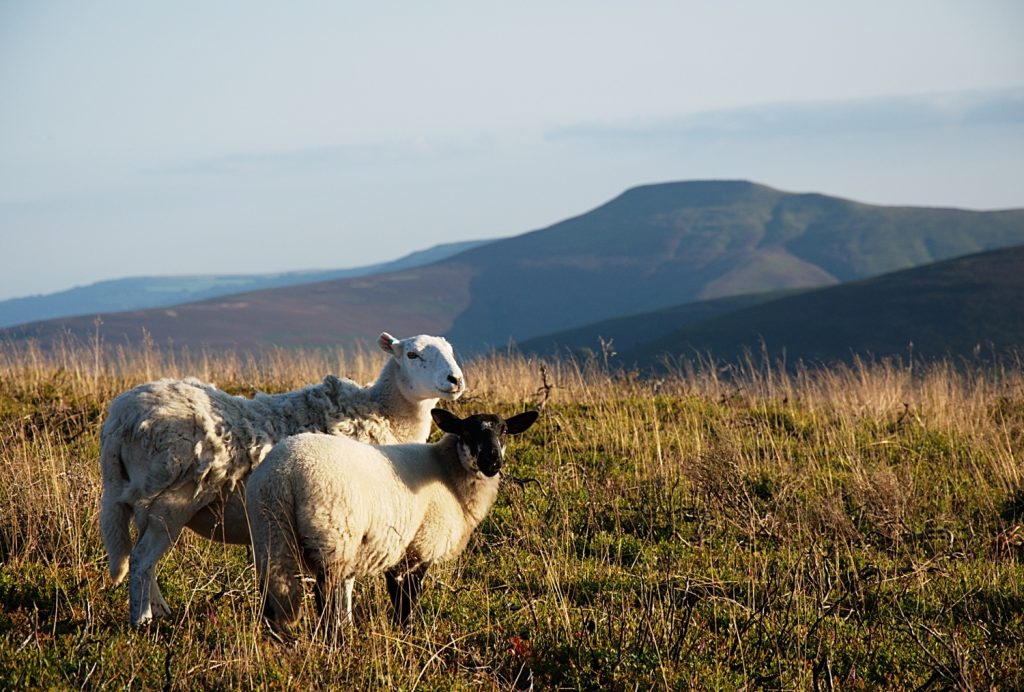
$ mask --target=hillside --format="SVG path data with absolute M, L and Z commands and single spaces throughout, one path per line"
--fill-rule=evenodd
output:
M 56 318 L 90 314 L 137 310 L 203 300 L 236 293 L 312 283 L 388 272 L 417 267 L 438 261 L 490 241 L 466 241 L 438 245 L 392 261 L 348 269 L 296 271 L 280 273 L 245 275 L 241 274 L 132 277 L 103 281 L 50 294 L 17 298 L 0 301 L 0 327 Z
M 595 210 L 540 230 L 477 247 L 428 266 L 382 274 L 248 293 L 165 309 L 103 315 L 103 335 L 110 344 L 140 339 L 144 328 L 158 341 L 197 348 L 203 345 L 242 347 L 339 344 L 354 338 L 371 339 L 383 329 L 399 333 L 423 331 L 447 335 L 463 352 L 475 352 L 599 321 L 706 299 L 759 292 L 830 285 L 989 249 L 1024 243 L 1024 210 L 993 212 L 872 206 L 816 194 L 792 194 L 743 181 L 700 181 L 654 185 L 632 189 Z M 48 338 L 68 332 L 84 336 L 94 333 L 93 316 L 30 324 L 5 333 L 8 338 Z
M 99 318 L 102 337 L 107 344 L 122 345 L 141 342 L 145 333 L 157 344 L 200 349 L 253 351 L 268 347 L 349 346 L 375 338 L 383 329 L 401 335 L 444 332 L 437 325 L 445 325 L 468 304 L 468 269 L 437 264 L 400 272 L 239 294 L 164 308 L 36 322 L 0 331 L 0 339 L 34 339 L 44 346 L 69 334 L 81 341 L 88 341 Z
M 666 353 L 689 355 L 705 352 L 726 360 L 742 355 L 744 347 L 760 354 L 762 341 L 770 354 L 792 361 L 830 362 L 848 360 L 852 353 L 882 357 L 915 355 L 926 358 L 987 356 L 1022 349 L 1024 338 L 1024 245 L 981 253 L 846 284 L 804 292 L 710 318 L 700 324 L 684 326 L 622 353 L 623 363 L 653 365 Z
M 774 291 L 698 301 L 660 310 L 621 317 L 537 337 L 516 343 L 518 350 L 527 354 L 552 355 L 580 355 L 587 352 L 596 353 L 600 351 L 602 340 L 610 345 L 617 352 L 630 351 L 661 337 L 666 336 L 685 326 L 697 325 L 715 317 L 756 305 L 769 302 L 804 289 L 796 289 L 792 291 Z

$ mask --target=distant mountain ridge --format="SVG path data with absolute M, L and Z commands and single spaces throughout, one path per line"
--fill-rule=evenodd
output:
M 0 328 L 28 322 L 96 313 L 118 312 L 169 306 L 243 292 L 297 285 L 406 269 L 438 261 L 491 241 L 475 240 L 442 244 L 406 255 L 396 260 L 353 268 L 330 270 L 310 270 L 263 274 L 188 275 L 172 276 L 133 277 L 102 281 L 49 294 L 16 298 L 0 301 Z
M 944 209 L 875 206 L 817 194 L 793 194 L 744 181 L 695 181 L 635 187 L 596 209 L 548 227 L 466 250 L 434 263 L 403 270 L 233 295 L 174 307 L 103 315 L 103 338 L 118 343 L 138 341 L 144 328 L 156 342 L 194 347 L 257 349 L 269 346 L 319 346 L 368 341 L 384 330 L 405 334 L 426 332 L 446 335 L 465 355 L 604 320 L 664 309 L 706 299 L 833 285 L 977 252 L 1024 243 L 1024 210 L 985 212 Z M 2 333 L 4 337 L 48 339 L 64 333 L 88 335 L 95 329 L 93 316 L 28 324 Z

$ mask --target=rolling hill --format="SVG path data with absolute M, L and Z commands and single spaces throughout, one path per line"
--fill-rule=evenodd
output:
M 134 310 L 168 306 L 242 292 L 319 282 L 413 268 L 438 261 L 489 241 L 466 241 L 440 245 L 410 254 L 393 261 L 349 269 L 297 271 L 271 274 L 160 276 L 132 277 L 103 281 L 50 294 L 0 300 L 0 327 L 63 317 Z
M 821 362 L 849 361 L 852 354 L 880 357 L 913 355 L 921 358 L 989 356 L 1024 351 L 1024 245 L 981 253 L 836 286 L 802 292 L 715 316 L 699 323 L 686 325 L 622 352 L 622 363 L 652 366 L 665 354 L 681 355 L 707 354 L 727 361 L 743 355 L 744 348 L 758 355 L 763 346 L 772 357 L 786 356 L 787 361 Z
M 107 344 L 126 345 L 140 342 L 146 334 L 155 344 L 200 349 L 251 351 L 274 346 L 287 347 L 348 346 L 374 339 L 383 329 L 398 335 L 444 332 L 437 325 L 450 324 L 451 318 L 468 304 L 466 269 L 460 266 L 449 267 L 443 263 L 392 273 L 238 294 L 163 308 L 42 321 L 0 330 L 0 340 L 36 339 L 43 347 L 67 336 L 87 342 L 99 319 L 102 337 Z
M 515 344 L 522 353 L 545 355 L 574 355 L 588 351 L 595 353 L 601 350 L 601 341 L 607 342 L 617 352 L 630 351 L 688 326 L 700 324 L 712 318 L 764 303 L 808 289 L 796 289 L 789 291 L 772 291 L 692 302 L 660 310 L 611 319 L 529 339 Z
M 145 328 L 158 343 L 248 349 L 272 345 L 311 346 L 372 339 L 383 329 L 402 334 L 421 332 L 445 334 L 466 354 L 604 320 L 711 298 L 836 284 L 984 250 L 1024 243 L 1024 210 L 990 212 L 873 206 L 817 194 L 794 194 L 743 181 L 699 181 L 640 186 L 585 214 L 529 233 L 473 248 L 436 263 L 405 270 L 241 294 L 166 308 L 103 315 L 103 334 L 108 344 L 139 340 Z M 31 323 L 1 333 L 5 338 L 49 338 L 69 332 L 84 336 L 94 332 L 94 316 Z

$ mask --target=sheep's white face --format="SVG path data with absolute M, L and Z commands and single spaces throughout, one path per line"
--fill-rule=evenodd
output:
M 452 347 L 444 338 L 426 335 L 421 335 L 399 340 L 384 332 L 379 338 L 378 343 L 381 349 L 390 354 L 398 364 L 399 376 L 399 385 L 407 399 L 414 401 L 440 398 L 451 401 L 457 399 L 465 392 L 466 386 L 464 375 L 456 361 Z

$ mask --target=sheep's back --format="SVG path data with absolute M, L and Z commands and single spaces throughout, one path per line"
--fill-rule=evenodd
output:
M 292 496 L 295 527 L 304 550 L 319 562 L 332 565 L 348 576 L 362 576 L 379 572 L 398 563 L 426 512 L 426 497 L 405 483 L 386 456 L 376 448 L 341 437 L 316 434 L 303 434 L 289 438 L 276 446 L 248 481 L 249 501 L 267 502 L 275 493 L 275 486 L 287 486 Z
M 192 378 L 182 380 L 166 379 L 140 385 L 120 395 L 112 402 L 101 432 L 104 448 L 118 446 L 117 452 L 136 494 L 144 496 L 190 478 L 198 485 L 197 495 L 206 485 L 215 490 L 226 482 L 233 482 L 243 477 L 269 450 L 274 441 L 275 433 L 268 413 L 245 398 L 234 396 Z

